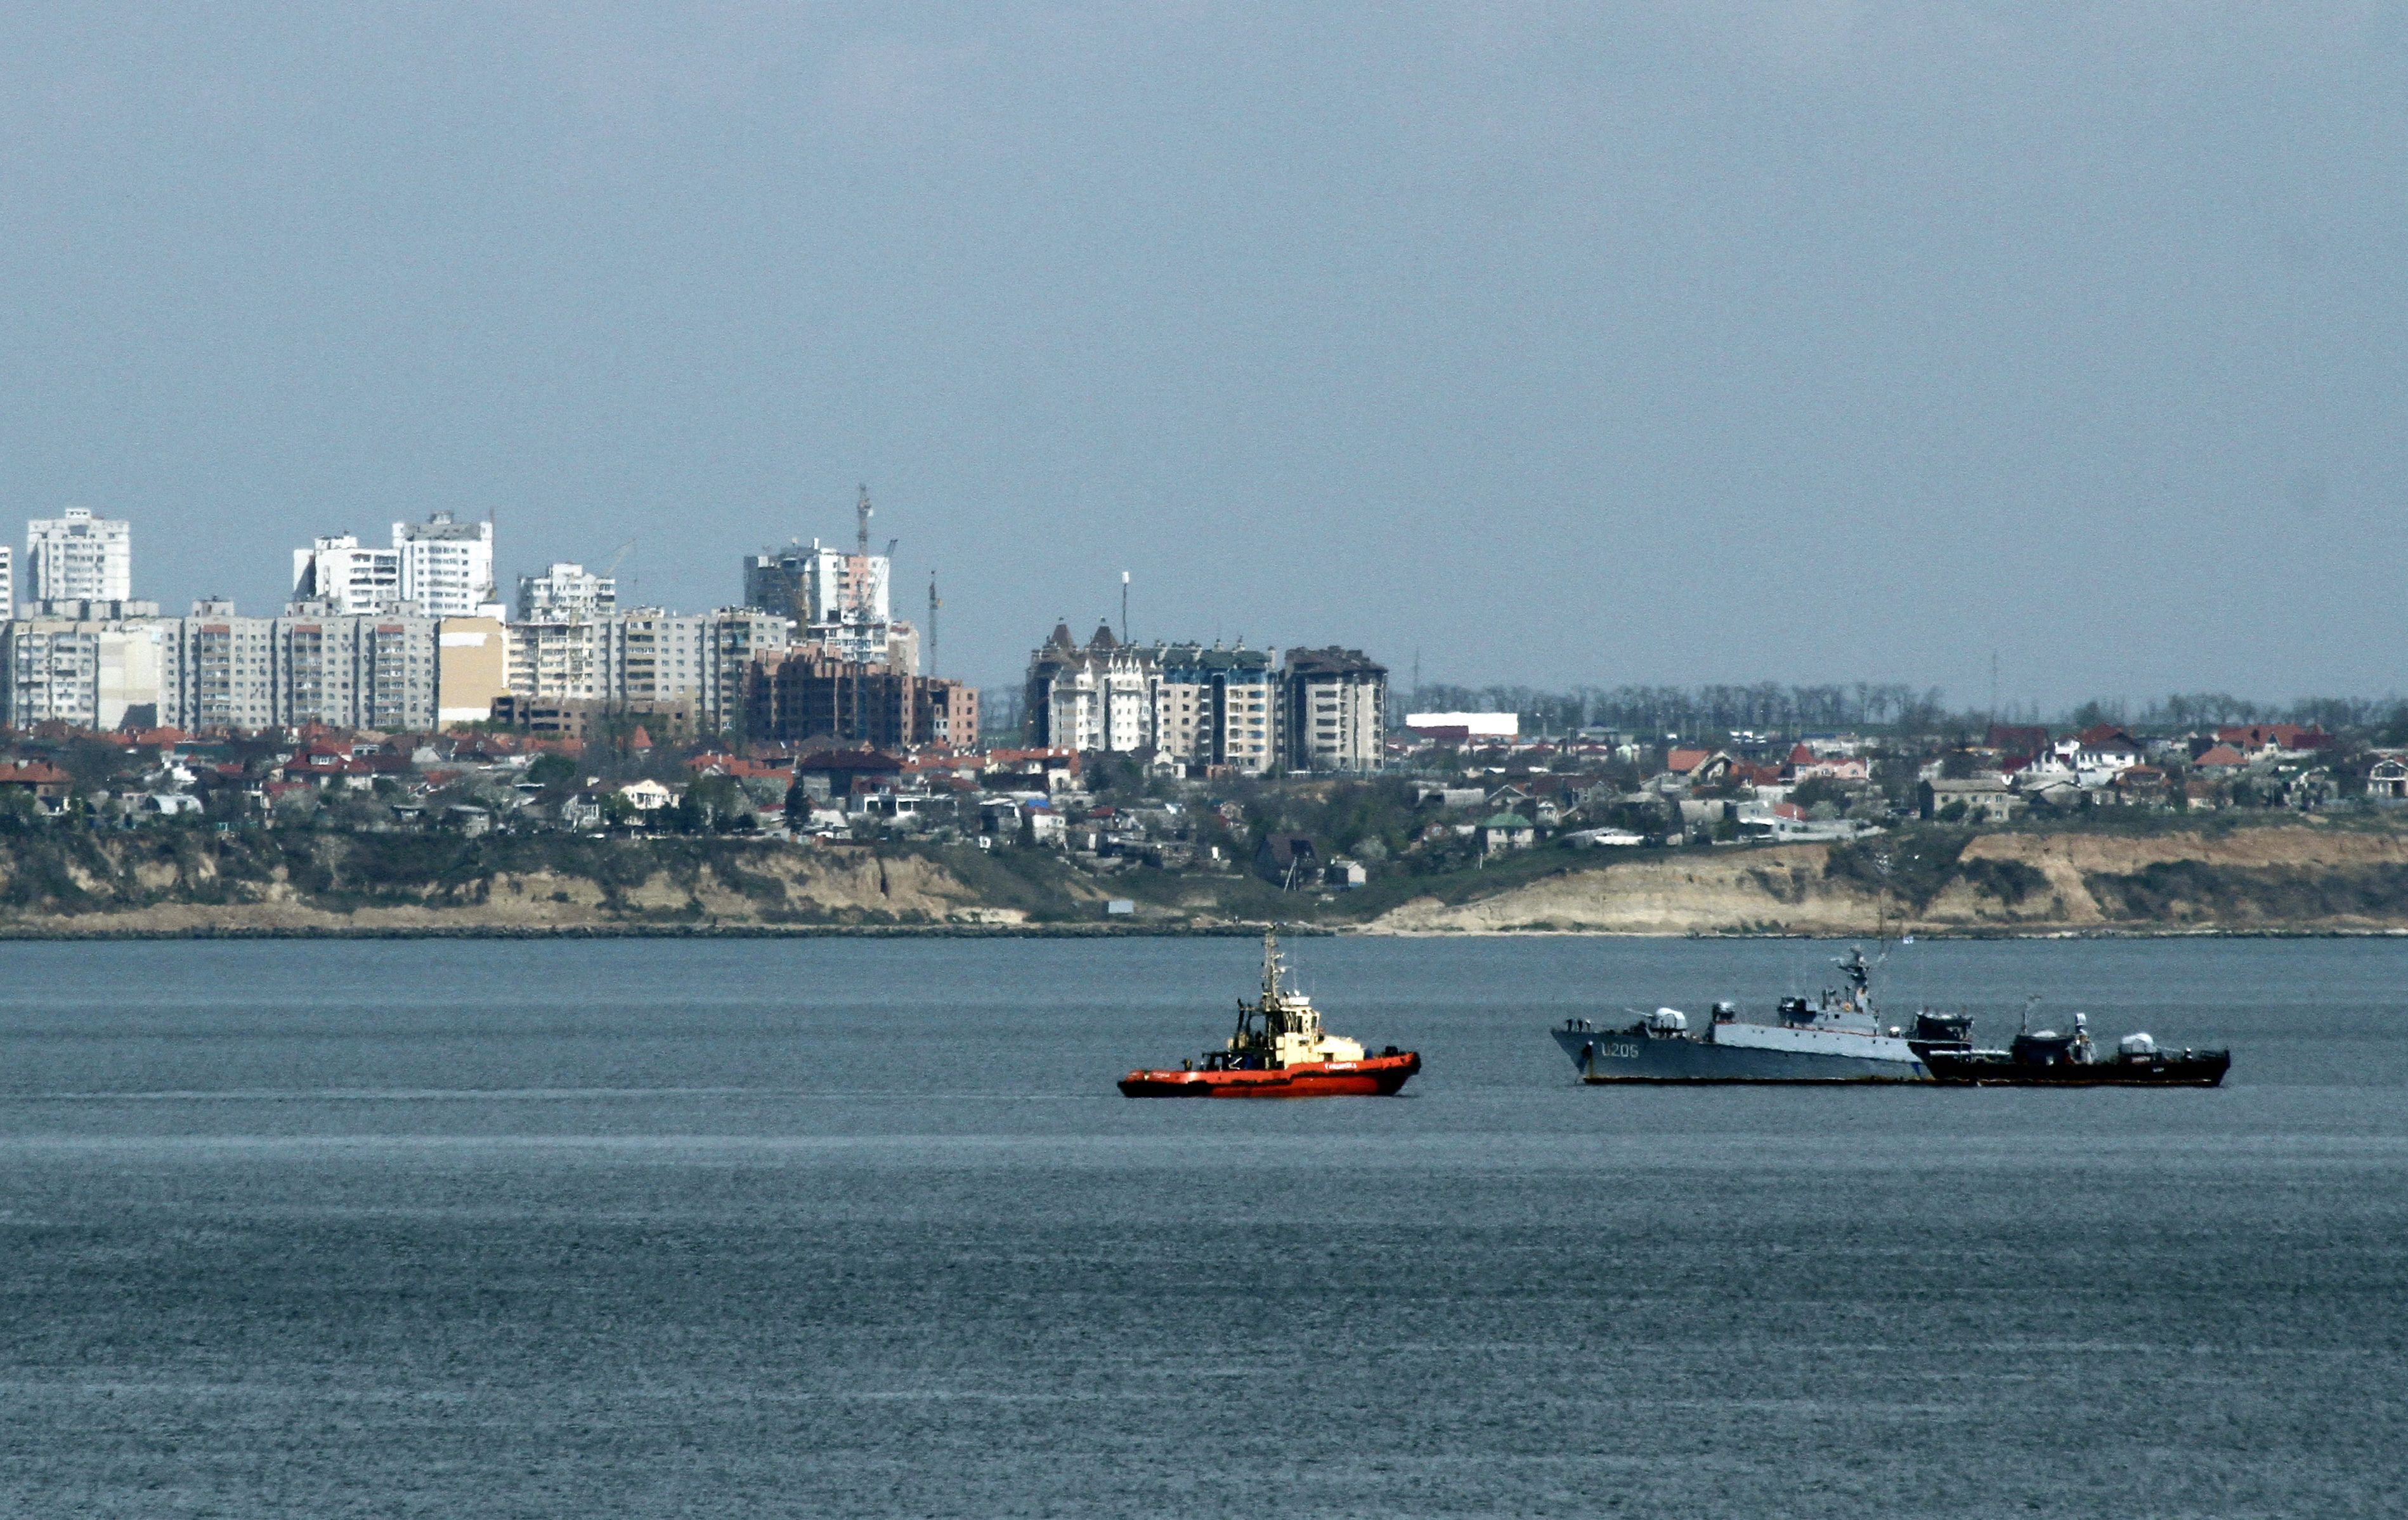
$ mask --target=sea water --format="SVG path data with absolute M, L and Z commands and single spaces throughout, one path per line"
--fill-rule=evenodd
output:
M 1427 1065 L 1402 1097 L 1279 1104 L 1123 1100 L 1113 1079 L 1217 1044 L 1259 971 L 1245 939 L 9 944 L 0 1021 L 0 1512 L 34 1515 L 690 1515 L 868 1514 L 2401 1515 L 2408 1491 L 2408 946 L 2386 941 L 1927 942 L 1893 951 L 1883 978 L 1896 1019 L 1923 1000 L 1970 1008 L 1991 1040 L 2086 1010 L 2102 1041 L 2144 1027 L 2168 1047 L 2230 1046 L 2234 1071 L 2221 1091 L 1583 1088 L 1546 1029 L 1565 1017 L 1733 998 L 1751 1012 L 1835 981 L 1829 943 L 1538 939 L 1298 939 L 1297 972 L 1340 1034 L 1421 1050 Z

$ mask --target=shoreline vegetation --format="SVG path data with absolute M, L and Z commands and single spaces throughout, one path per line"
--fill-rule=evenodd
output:
M 607 839 L 247 830 L 39 831 L 0 837 L 0 937 L 11 939 L 956 937 L 1241 935 L 1275 920 L 1300 933 L 1434 936 L 1526 934 L 1679 938 L 1870 938 L 1878 926 L 1924 938 L 2350 937 L 2408 934 L 2408 829 L 2382 817 L 2346 823 L 2278 816 L 2259 822 L 2163 820 L 2150 826 L 1912 827 L 1853 843 L 1519 852 L 1469 868 L 1382 875 L 1354 892 L 1286 892 L 1253 874 L 1074 862 L 1059 852 L 892 842 L 836 846 L 740 839 Z

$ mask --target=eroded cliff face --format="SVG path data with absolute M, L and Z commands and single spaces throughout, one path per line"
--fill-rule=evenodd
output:
M 2213 930 L 2293 932 L 2408 930 L 2408 835 L 2349 832 L 2301 825 L 2135 838 L 2096 834 L 1991 834 L 1971 838 L 1928 902 L 1888 901 L 1890 925 L 1925 933 L 2037 933 Z M 1873 933 L 1884 904 L 1859 877 L 1830 874 L 1828 846 L 1798 845 L 1765 849 L 1701 851 L 1549 877 L 1491 896 L 1455 904 L 1421 897 L 1378 917 L 1368 928 L 1391 933 L 1559 931 L 1664 935 L 1756 933 L 1855 935 Z
M 353 932 L 640 929 L 647 927 L 807 927 L 853 925 L 1010 925 L 1029 917 L 1026 908 L 996 901 L 937 860 L 915 853 L 718 841 L 665 843 L 582 841 L 554 849 L 524 844 L 486 849 L 457 840 L 405 847 L 337 836 L 220 840 L 135 836 L 12 840 L 0 850 L 0 927 L 33 933 Z
M 594 840 L 547 837 L 469 841 L 441 837 L 169 833 L 102 836 L 62 832 L 0 837 L 0 932 L 60 934 L 541 932 L 1020 927 L 1102 921 L 1099 898 L 1127 887 L 1082 874 L 1047 851 L 989 860 L 977 852 L 825 847 L 729 840 Z M 1497 889 L 1476 877 L 1360 922 L 1355 903 L 1279 896 L 1243 879 L 1198 877 L 1157 885 L 1130 928 L 1198 928 L 1276 916 L 1376 933 L 1871 934 L 1885 907 L 1890 926 L 1927 934 L 2408 931 L 2408 834 L 2295 825 L 2147 835 L 1928 832 L 1883 840 L 1900 868 L 1886 902 L 1875 893 L 1864 846 L 1852 855 L 1815 845 L 1686 851 L 1642 859 L 1566 858 L 1575 868 Z

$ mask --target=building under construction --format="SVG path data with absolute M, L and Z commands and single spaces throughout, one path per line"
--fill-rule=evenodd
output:
M 832 738 L 889 749 L 939 744 L 964 749 L 976 746 L 979 730 L 978 693 L 961 681 L 918 676 L 888 666 L 843 659 L 821 645 L 808 645 L 755 658 L 750 668 L 745 688 L 746 734 L 755 740 L 788 744 L 813 738 Z

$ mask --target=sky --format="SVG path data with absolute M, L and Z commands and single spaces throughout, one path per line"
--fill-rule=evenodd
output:
M 280 608 L 294 546 L 441 509 L 495 519 L 505 583 L 554 559 L 618 563 L 637 599 L 698 610 L 740 599 L 740 556 L 791 538 L 850 538 L 856 486 L 869 486 L 908 616 L 940 584 L 939 673 L 1009 683 L 1054 623 L 1114 619 L 1126 569 L 1135 637 L 1362 647 L 1398 673 L 1460 684 L 1899 681 L 1985 704 L 1994 652 L 2008 703 L 2219 689 L 2258 698 L 2401 690 L 2408 403 L 2408 10 L 2387 5 L 1812 3 L 1486 5 L 16 5 L 0 18 L 0 520 L 80 505 L 134 522 L 136 595 Z

